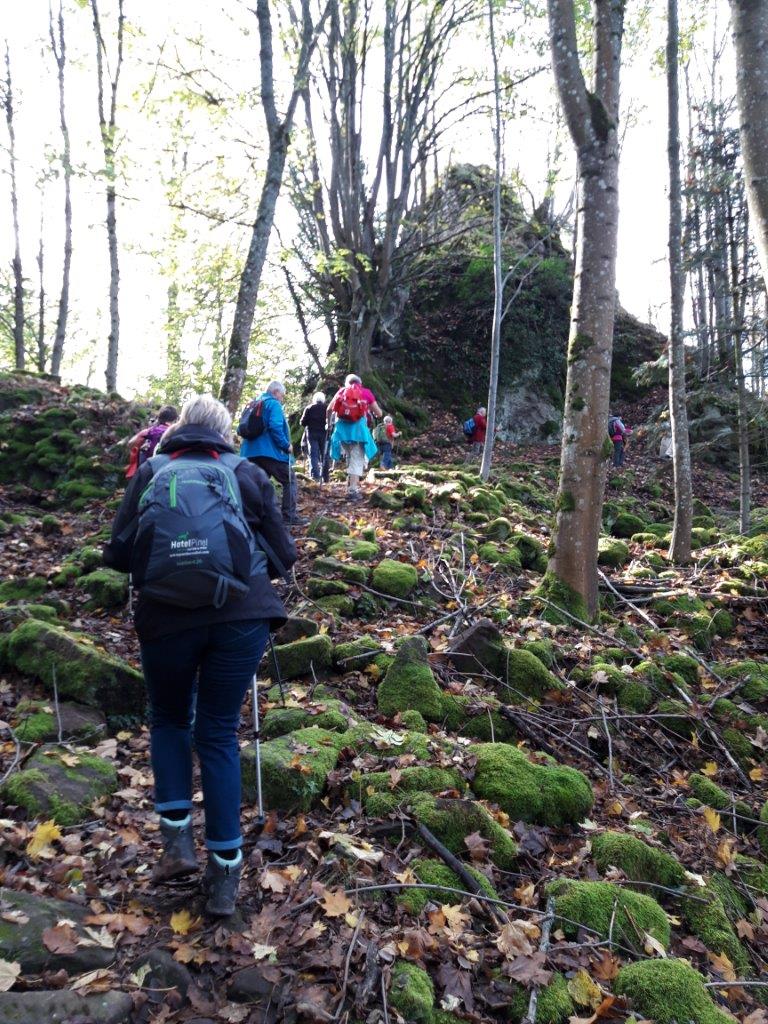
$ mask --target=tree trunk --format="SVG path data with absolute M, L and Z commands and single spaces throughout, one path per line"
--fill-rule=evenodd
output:
M 45 190 L 43 189 L 41 204 L 40 233 L 37 259 L 38 271 L 38 314 L 37 337 L 37 368 L 39 373 L 44 373 L 46 365 L 45 332 L 45 297 L 44 274 L 44 216 Z
M 16 370 L 25 370 L 25 329 L 23 274 L 20 243 L 19 210 L 16 170 L 15 129 L 14 121 L 13 88 L 9 48 L 7 42 L 5 55 L 6 75 L 4 104 L 9 141 L 9 154 L 12 218 L 14 237 L 14 254 L 12 264 L 14 283 L 14 321 L 13 330 Z
M 501 92 L 494 22 L 494 0 L 488 0 L 489 34 L 494 76 L 494 114 L 495 170 L 493 200 L 494 280 L 494 302 L 491 341 L 491 349 L 486 434 L 480 470 L 481 480 L 487 481 L 490 474 L 496 429 L 496 412 L 499 368 L 503 295 L 501 217 L 501 186 L 502 164 L 501 115 Z
M 587 90 L 579 62 L 573 0 L 548 0 L 551 48 L 559 96 L 578 155 L 578 186 L 577 245 L 574 290 L 567 362 L 567 374 L 559 486 L 554 544 L 543 586 L 559 604 L 569 606 L 572 613 L 593 618 L 598 611 L 597 550 L 601 524 L 608 441 L 609 391 L 616 300 L 615 287 L 618 223 L 618 177 L 619 155 L 617 134 L 619 83 L 624 3 L 620 0 L 594 0 L 595 94 Z
M 762 0 L 730 0 L 737 73 L 737 95 L 740 117 L 741 146 L 744 164 L 745 180 L 751 223 L 764 279 L 768 282 L 768 5 Z
M 298 99 L 305 87 L 308 67 L 319 33 L 331 10 L 331 0 L 327 4 L 317 27 L 313 28 L 308 0 L 302 0 L 302 43 L 293 82 L 293 87 L 284 118 L 279 120 L 276 108 L 274 86 L 272 34 L 269 0 L 257 0 L 256 11 L 260 43 L 261 98 L 269 139 L 269 151 L 266 174 L 259 202 L 247 258 L 241 277 L 220 397 L 233 415 L 240 403 L 247 367 L 249 346 L 259 289 L 285 166 L 291 128 Z
M 60 125 L 63 143 L 62 162 L 64 181 L 64 246 L 62 278 L 55 334 L 51 356 L 51 373 L 56 376 L 60 376 L 60 371 L 65 341 L 69 306 L 69 289 L 72 254 L 71 157 L 70 142 L 65 104 L 65 81 L 66 49 L 64 29 L 63 6 L 60 0 L 58 18 L 58 45 L 54 29 L 52 11 L 49 7 L 49 33 L 52 50 L 57 66 Z
M 110 393 L 117 391 L 117 371 L 119 348 L 119 330 L 120 326 L 119 307 L 119 262 L 116 221 L 116 192 L 114 182 L 108 184 L 106 191 L 107 205 L 107 228 L 110 269 L 109 301 L 110 315 L 110 330 L 108 338 L 106 377 L 106 391 Z
M 682 267 L 682 208 L 680 162 L 679 97 L 679 33 L 677 0 L 668 0 L 668 28 L 666 60 L 668 107 L 669 223 L 670 308 L 671 312 L 669 350 L 669 404 L 672 433 L 673 468 L 675 502 L 674 521 L 669 557 L 675 562 L 686 563 L 690 560 L 693 502 L 685 375 L 685 348 L 683 328 L 684 281 Z

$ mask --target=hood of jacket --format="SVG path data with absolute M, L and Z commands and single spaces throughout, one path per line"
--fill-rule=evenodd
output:
M 235 453 L 234 447 L 223 439 L 221 435 L 209 428 L 193 424 L 187 424 L 169 434 L 164 436 L 156 454 L 171 454 L 183 449 L 213 450 L 219 453 Z

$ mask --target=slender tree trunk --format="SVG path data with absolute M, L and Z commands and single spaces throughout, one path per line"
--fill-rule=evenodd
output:
M 6 43 L 5 63 L 6 67 L 5 96 L 4 102 L 9 142 L 9 153 L 12 218 L 14 237 L 14 254 L 12 264 L 14 283 L 14 325 L 13 330 L 15 357 L 15 368 L 23 371 L 25 367 L 25 329 L 23 273 L 21 256 L 18 193 L 17 186 L 13 87 L 9 47 Z
M 730 0 L 737 73 L 737 95 L 740 117 L 741 146 L 744 164 L 746 188 L 752 227 L 764 279 L 768 282 L 768 5 L 762 0 Z
M 39 373 L 44 373 L 46 365 L 45 330 L 45 296 L 44 273 L 44 211 L 45 195 L 43 189 L 41 208 L 39 242 L 37 258 L 38 272 L 38 309 L 37 340 L 37 368 Z
M 52 11 L 49 7 L 49 33 L 52 50 L 57 66 L 60 126 L 63 140 L 62 163 L 64 182 L 64 247 L 62 277 L 55 334 L 51 356 L 51 373 L 59 377 L 64 348 L 69 307 L 69 294 L 72 253 L 72 223 L 71 182 L 72 174 L 70 140 L 65 105 L 65 82 L 66 48 L 64 28 L 63 6 L 60 0 L 58 18 L 58 44 L 54 28 Z
M 740 331 L 735 341 L 735 352 L 737 387 L 738 435 L 740 486 L 739 493 L 739 509 L 740 533 L 745 534 L 749 532 L 751 513 L 751 470 L 749 440 L 749 415 L 747 405 L 747 394 L 742 347 L 743 343 L 744 332 Z
M 109 294 L 110 326 L 105 377 L 107 392 L 117 391 L 117 368 L 118 364 L 120 319 L 119 312 L 119 254 L 117 234 L 116 193 L 116 129 L 117 93 L 123 58 L 124 21 L 124 0 L 118 0 L 118 17 L 116 39 L 116 56 L 114 76 L 110 77 L 105 76 L 106 45 L 102 32 L 97 0 L 90 0 L 96 45 L 98 114 L 104 159 L 104 173 L 106 181 L 106 220 L 110 274 Z M 105 101 L 105 86 L 108 82 L 110 92 L 108 113 Z
M 618 134 L 619 84 L 624 7 L 623 0 L 594 0 L 595 92 L 587 91 L 579 61 L 573 0 L 548 0 L 551 48 L 559 96 L 578 155 L 578 186 L 577 245 L 574 290 L 567 362 L 567 375 L 556 526 L 547 575 L 542 586 L 558 604 L 569 606 L 572 613 L 593 618 L 598 609 L 597 557 L 609 441 L 607 435 L 613 334 L 616 301 L 615 284 L 618 225 Z
M 488 0 L 489 33 L 494 79 L 494 117 L 495 169 L 493 201 L 494 283 L 494 302 L 491 341 L 491 351 L 486 434 L 480 470 L 480 475 L 484 482 L 488 480 L 491 468 L 496 429 L 496 413 L 500 352 L 503 294 L 501 216 L 502 143 L 501 134 L 501 91 L 494 21 L 494 0 Z
M 302 42 L 293 83 L 293 89 L 284 118 L 280 120 L 277 113 L 274 88 L 272 31 L 269 0 L 257 0 L 256 11 L 260 44 L 261 100 L 268 132 L 269 150 L 266 173 L 245 265 L 241 277 L 220 397 L 233 414 L 240 402 L 247 368 L 249 347 L 261 279 L 283 177 L 291 129 L 298 99 L 305 87 L 309 61 L 316 45 L 319 32 L 330 11 L 330 0 L 317 27 L 313 29 L 308 0 L 302 0 Z
M 666 58 L 668 109 L 669 219 L 670 308 L 671 314 L 669 349 L 669 404 L 672 433 L 673 468 L 675 503 L 673 530 L 669 553 L 671 559 L 680 564 L 690 561 L 693 502 L 685 375 L 685 347 L 683 327 L 684 281 L 681 258 L 682 244 L 682 208 L 680 162 L 679 97 L 679 33 L 677 0 L 668 0 L 668 26 Z

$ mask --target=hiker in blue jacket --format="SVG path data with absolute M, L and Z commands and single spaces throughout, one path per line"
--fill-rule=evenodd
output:
M 272 381 L 258 400 L 262 402 L 262 415 L 264 422 L 264 428 L 261 434 L 253 439 L 244 439 L 241 444 L 240 455 L 262 468 L 267 475 L 280 483 L 282 489 L 281 508 L 284 522 L 289 525 L 302 525 L 306 523 L 305 519 L 297 515 L 294 489 L 291 482 L 291 470 L 290 457 L 293 452 L 287 420 L 283 409 L 286 393 L 284 385 L 278 381 Z

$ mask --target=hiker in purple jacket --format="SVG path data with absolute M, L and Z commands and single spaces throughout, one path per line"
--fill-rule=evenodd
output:
M 129 479 L 133 477 L 141 465 L 153 456 L 164 434 L 170 425 L 178 421 L 178 412 L 173 406 L 169 405 L 161 408 L 154 423 L 149 427 L 142 430 L 132 437 L 128 443 L 130 447 L 130 453 L 129 462 L 124 475 Z

